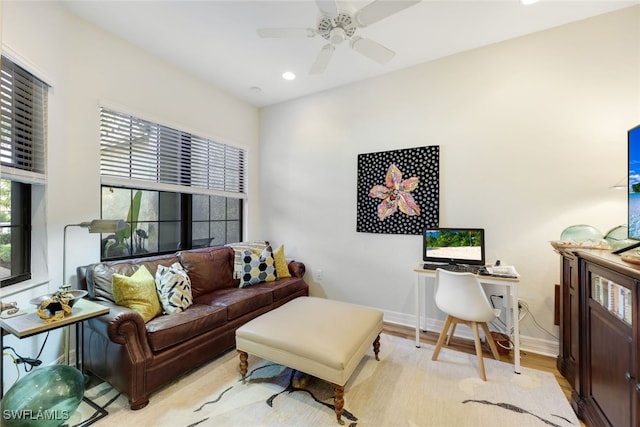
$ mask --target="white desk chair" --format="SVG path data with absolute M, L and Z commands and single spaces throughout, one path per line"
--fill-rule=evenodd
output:
M 437 268 L 435 282 L 435 302 L 437 307 L 448 315 L 440 335 L 432 357 L 432 361 L 436 361 L 449 329 L 452 328 L 446 345 L 454 334 L 457 323 L 464 323 L 473 330 L 476 351 L 482 380 L 486 382 L 486 377 L 478 326 L 481 324 L 495 360 L 500 360 L 496 345 L 486 323 L 493 320 L 500 316 L 500 310 L 492 308 L 478 279 L 472 273 L 460 273 L 452 272 Z

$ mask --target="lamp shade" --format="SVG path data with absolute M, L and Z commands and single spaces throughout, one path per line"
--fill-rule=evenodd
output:
M 93 219 L 95 220 L 80 223 L 79 226 L 84 228 L 88 228 L 89 233 L 110 233 L 118 231 L 125 228 L 126 224 L 124 220 L 111 220 Z

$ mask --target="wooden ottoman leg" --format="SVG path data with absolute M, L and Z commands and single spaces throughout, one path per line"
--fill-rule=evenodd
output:
M 239 353 L 240 361 L 240 371 L 243 383 L 245 382 L 245 378 L 247 373 L 248 364 L 247 359 L 248 361 L 248 355 L 246 352 L 239 350 L 236 351 Z
M 373 347 L 376 360 L 379 361 L 380 341 L 380 336 L 379 334 L 373 343 Z
M 344 404 L 344 387 L 336 384 L 332 384 L 334 391 L 334 401 L 335 411 L 338 423 L 341 425 L 345 424 L 341 417 L 343 412 Z

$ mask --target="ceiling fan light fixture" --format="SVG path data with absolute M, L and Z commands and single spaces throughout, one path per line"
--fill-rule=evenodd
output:
M 328 42 L 323 46 L 311 68 L 308 74 L 320 74 L 324 72 L 337 46 L 348 40 L 352 49 L 374 61 L 383 64 L 389 62 L 396 53 L 373 40 L 361 38 L 355 34 L 358 27 L 365 27 L 384 19 L 420 2 L 423 0 L 372 0 L 358 10 L 348 2 L 339 0 L 314 0 L 320 13 L 315 28 L 263 28 L 256 30 L 259 36 L 265 38 L 298 37 L 308 37 L 319 36 Z
M 289 81 L 292 80 L 294 80 L 296 77 L 295 73 L 288 71 L 287 71 L 282 74 L 282 78 Z
M 347 37 L 345 32 L 344 29 L 340 28 L 341 27 L 336 27 L 331 30 L 330 35 L 330 39 L 331 43 L 335 44 L 339 44 L 343 42 L 346 38 Z

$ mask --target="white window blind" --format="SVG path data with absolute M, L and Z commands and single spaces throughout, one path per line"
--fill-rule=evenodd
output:
M 215 194 L 236 197 L 246 197 L 246 150 L 197 136 L 102 107 L 100 115 L 101 143 L 100 169 L 103 184 L 112 185 L 123 185 L 142 188 L 193 193 Z
M 3 178 L 33 184 L 43 184 L 46 180 L 46 160 L 48 85 L 9 59 L 3 56 L 1 60 L 0 71 L 0 152 L 1 174 Z

